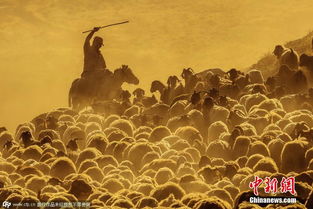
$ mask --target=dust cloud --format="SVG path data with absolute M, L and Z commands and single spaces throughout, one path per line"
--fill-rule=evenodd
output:
M 226 70 L 232 67 L 242 69 L 252 64 L 265 53 L 270 51 L 275 44 L 280 44 L 303 36 L 313 28 L 311 21 L 313 17 L 313 0 L 288 1 L 284 0 L 242 0 L 238 1 L 224 0 L 200 0 L 192 2 L 185 0 L 176 1 L 156 0 L 136 0 L 132 1 L 102 0 L 0 0 L 0 88 L 1 92 L 0 107 L 0 126 L 5 126 L 13 131 L 17 124 L 30 120 L 40 113 L 45 112 L 57 107 L 67 106 L 67 96 L 72 80 L 78 77 L 82 71 L 83 57 L 82 46 L 85 36 L 81 32 L 94 27 L 127 20 L 131 23 L 101 30 L 96 34 L 104 38 L 105 45 L 102 49 L 108 68 L 113 70 L 124 64 L 129 65 L 140 79 L 140 85 L 147 89 L 152 80 L 159 79 L 163 80 L 171 74 L 179 74 L 184 67 L 193 67 L 197 72 L 208 68 L 219 67 Z

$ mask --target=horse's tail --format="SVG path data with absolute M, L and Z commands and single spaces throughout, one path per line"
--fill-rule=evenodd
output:
M 71 107 L 72 105 L 71 91 L 71 88 L 70 88 L 68 96 L 68 106 Z
M 68 95 L 68 106 L 71 107 L 73 106 L 73 97 L 72 99 L 73 95 L 73 92 L 77 82 L 78 82 L 79 78 L 77 79 L 76 79 L 72 82 Z

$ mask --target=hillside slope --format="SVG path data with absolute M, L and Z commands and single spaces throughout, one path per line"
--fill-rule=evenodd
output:
M 265 54 L 259 61 L 248 68 L 249 69 L 255 69 L 262 70 L 263 74 L 266 78 L 274 73 L 277 70 L 275 69 L 276 57 L 271 53 L 273 52 L 268 52 L 270 53 Z M 284 44 L 284 46 L 288 48 L 292 48 L 300 55 L 303 53 L 312 54 L 311 43 L 313 35 L 313 31 L 311 31 L 305 36 L 296 40 L 290 41 Z M 273 51 L 275 47 L 276 46 L 273 46 Z

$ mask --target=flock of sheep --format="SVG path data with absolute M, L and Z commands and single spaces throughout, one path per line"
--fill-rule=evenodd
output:
M 153 81 L 150 90 L 153 96 L 146 96 L 144 90 L 139 88 L 133 92 L 133 99 L 129 91 L 122 91 L 120 97 L 108 102 L 93 104 L 91 108 L 78 112 L 70 108 L 61 108 L 39 115 L 29 122 L 19 125 L 13 135 L 4 128 L 0 128 L 0 202 L 23 203 L 14 208 L 40 208 L 29 203 L 47 202 L 62 203 L 81 203 L 90 204 L 90 208 L 172 208 L 217 209 L 300 208 L 313 208 L 313 113 L 313 92 L 310 73 L 313 73 L 313 57 L 306 55 L 298 56 L 295 51 L 277 45 L 274 52 L 278 59 L 277 71 L 271 77 L 264 79 L 260 70 L 252 70 L 246 73 L 233 69 L 227 72 L 217 69 L 212 69 L 197 73 L 189 68 L 183 70 L 180 81 L 179 76 L 170 76 L 166 85 L 159 81 Z M 249 188 L 249 183 L 253 181 L 255 176 L 276 178 L 280 180 L 284 177 L 295 177 L 297 204 L 268 204 L 258 205 L 249 203 L 249 197 L 253 195 L 253 189 Z M 290 194 L 267 194 L 259 187 L 260 196 L 293 196 Z M 75 206 L 63 205 L 48 205 L 41 208 L 71 208 Z

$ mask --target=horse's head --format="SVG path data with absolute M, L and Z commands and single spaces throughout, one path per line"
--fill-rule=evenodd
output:
M 139 84 L 139 80 L 134 74 L 130 68 L 126 65 L 121 65 L 123 66 L 119 68 L 114 71 L 114 76 L 122 82 L 126 82 L 126 83 L 138 85 Z

